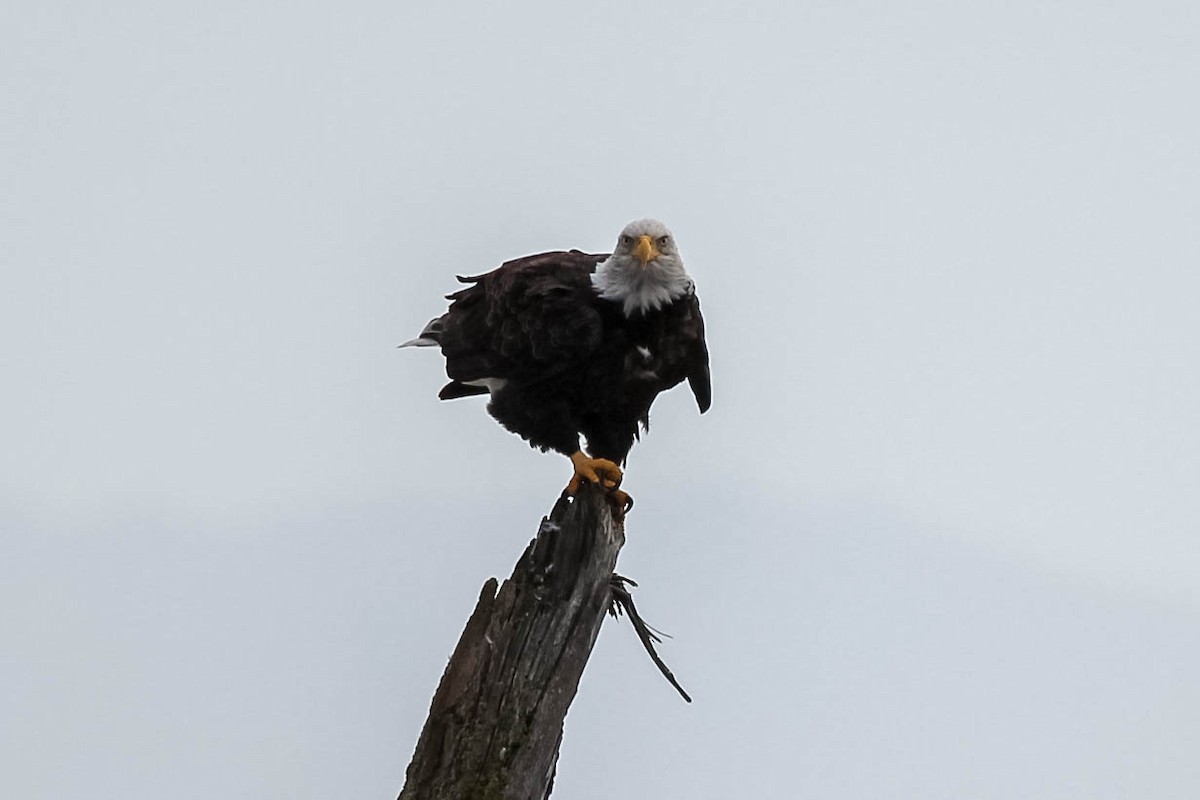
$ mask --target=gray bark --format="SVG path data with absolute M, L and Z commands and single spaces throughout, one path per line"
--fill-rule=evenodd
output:
M 496 578 L 486 582 L 441 680 L 409 766 L 399 800 L 545 800 L 550 793 L 563 730 L 563 722 L 609 606 L 612 574 L 624 539 L 623 525 L 615 519 L 603 493 L 587 486 L 572 500 L 560 499 L 498 592 Z

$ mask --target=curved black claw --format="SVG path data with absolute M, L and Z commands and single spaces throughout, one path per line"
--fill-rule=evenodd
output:
M 619 521 L 623 520 L 625 516 L 634 506 L 634 500 L 629 494 L 618 488 L 609 489 L 607 495 L 609 500 L 614 506 L 614 514 Z

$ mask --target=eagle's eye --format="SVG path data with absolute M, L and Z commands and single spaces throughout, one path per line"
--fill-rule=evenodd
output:
M 620 238 L 622 244 L 628 246 L 632 244 L 633 240 L 631 236 L 627 235 L 622 235 Z
M 658 243 L 659 247 L 666 247 L 669 242 L 670 237 L 665 235 L 658 238 Z

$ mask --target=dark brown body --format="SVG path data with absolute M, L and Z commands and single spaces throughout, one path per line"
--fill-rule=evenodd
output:
M 507 428 L 523 437 L 533 446 L 570 455 L 580 449 L 579 433 L 587 438 L 591 456 L 623 463 L 641 428 L 648 428 L 650 407 L 657 395 L 687 378 L 702 414 L 711 403 L 710 377 L 703 321 L 696 296 L 691 291 L 663 308 L 626 317 L 619 303 L 600 298 L 591 284 L 591 274 L 608 256 L 571 251 L 546 253 L 514 260 L 485 275 L 459 279 L 472 285 L 447 297 L 452 301 L 447 313 L 431 322 L 422 335 L 440 344 L 451 381 L 439 394 L 445 400 L 489 391 L 476 381 L 504 381 L 494 390 L 487 411 Z

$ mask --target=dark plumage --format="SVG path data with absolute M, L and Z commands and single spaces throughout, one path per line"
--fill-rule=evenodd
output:
M 711 387 L 704 324 L 691 279 L 686 274 L 669 233 L 660 223 L 645 219 L 627 226 L 613 255 L 591 255 L 576 250 L 544 253 L 510 261 L 488 274 L 458 279 L 469 286 L 448 296 L 449 311 L 429 323 L 419 338 L 407 344 L 440 346 L 450 381 L 438 395 L 445 400 L 490 392 L 489 413 L 511 431 L 524 437 L 532 446 L 574 457 L 580 450 L 580 433 L 586 438 L 591 457 L 623 463 L 641 429 L 648 428 L 650 407 L 658 394 L 687 379 L 702 413 L 710 407 Z

